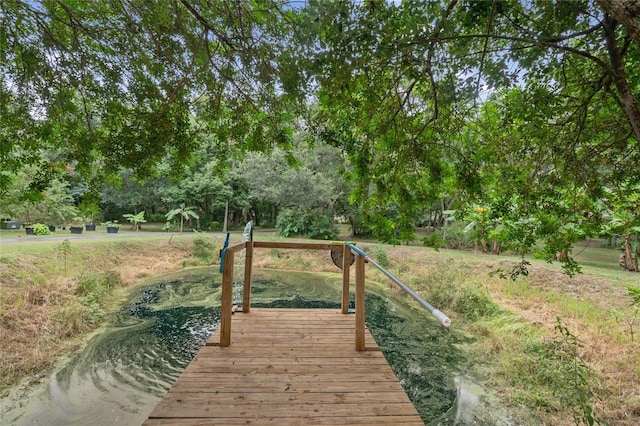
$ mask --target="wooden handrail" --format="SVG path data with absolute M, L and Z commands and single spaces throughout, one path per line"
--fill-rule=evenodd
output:
M 257 241 L 253 241 L 254 248 L 267 248 L 290 249 L 298 249 L 321 250 L 340 250 L 344 247 L 342 243 L 309 243 L 287 242 L 275 242 Z
M 227 253 L 228 252 L 236 252 L 241 250 L 245 248 L 247 243 L 248 242 L 242 242 L 226 248 Z
M 233 312 L 232 298 L 233 290 L 233 276 L 235 253 L 245 248 L 244 286 L 243 297 L 243 313 L 249 313 L 251 304 L 252 270 L 254 248 L 300 249 L 315 250 L 343 250 L 343 279 L 341 309 L 343 314 L 348 314 L 350 278 L 351 249 L 342 243 L 306 243 L 250 241 L 240 243 L 226 248 L 222 270 L 221 308 L 220 327 L 220 346 L 225 347 L 230 346 L 231 340 L 231 320 Z M 355 309 L 356 313 L 355 348 L 359 351 L 365 350 L 365 267 L 366 259 L 356 252 L 356 280 Z

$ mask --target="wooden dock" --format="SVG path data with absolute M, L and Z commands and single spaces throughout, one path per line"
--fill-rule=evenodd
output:
M 252 309 L 247 313 L 237 313 L 232 317 L 233 329 L 230 346 L 220 346 L 218 332 L 212 336 L 149 416 L 144 425 L 233 425 L 240 424 L 265 425 L 423 425 L 422 421 L 369 332 L 365 332 L 365 351 L 356 351 L 354 344 L 355 315 L 345 315 L 338 309 Z

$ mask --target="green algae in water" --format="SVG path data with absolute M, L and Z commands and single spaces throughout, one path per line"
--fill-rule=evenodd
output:
M 415 311 L 409 316 L 405 316 L 388 300 L 376 294 L 367 294 L 365 299 L 366 323 L 377 344 L 392 368 L 425 423 L 444 425 L 454 424 L 457 393 L 456 385 L 454 380 L 456 372 L 465 359 L 455 345 L 460 343 L 457 337 L 421 311 Z
M 89 341 L 83 351 L 72 358 L 66 366 L 52 376 L 44 394 L 34 396 L 32 403 L 8 413 L 16 424 L 44 423 L 49 424 L 141 424 L 217 326 L 220 318 L 220 275 L 209 268 L 168 275 L 164 279 L 137 289 L 122 306 L 115 322 Z M 426 424 L 454 424 L 456 393 L 454 377 L 463 358 L 456 346 L 457 338 L 405 297 L 392 294 L 384 287 L 367 281 L 366 318 L 367 326 Z M 338 274 L 255 270 L 252 290 L 252 306 L 319 308 L 340 308 L 342 277 Z
M 220 316 L 219 306 L 193 306 L 195 300 L 206 300 L 215 287 L 211 285 L 211 276 L 202 275 L 195 278 L 162 282 L 141 288 L 130 302 L 125 304 L 114 324 L 87 344 L 87 348 L 58 373 L 57 380 L 63 389 L 69 389 L 73 375 L 90 378 L 98 389 L 104 388 L 103 382 L 112 380 L 138 390 L 160 396 L 166 392 L 213 332 L 218 324 Z

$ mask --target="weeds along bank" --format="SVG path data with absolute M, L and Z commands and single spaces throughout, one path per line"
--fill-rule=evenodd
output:
M 551 424 L 556 425 L 587 424 L 640 425 L 640 314 L 626 287 L 638 285 L 640 276 L 623 271 L 598 274 L 609 278 L 596 278 L 592 275 L 577 275 L 572 278 L 561 273 L 559 267 L 534 261 L 529 274 L 515 281 L 499 278 L 495 271 L 499 268 L 507 269 L 518 261 L 499 257 L 464 252 L 408 247 L 392 247 L 374 244 L 358 244 L 361 248 L 453 319 L 452 332 L 460 332 L 470 337 L 474 343 L 467 347 L 470 371 L 486 380 L 485 385 L 497 391 L 506 405 L 512 408 L 515 423 L 529 425 Z M 254 252 L 254 267 L 338 272 L 326 256 L 315 252 L 286 250 L 267 250 Z M 367 268 L 367 279 L 389 284 L 391 291 L 400 291 L 374 268 Z
M 626 287 L 637 282 L 639 276 L 621 271 L 612 278 L 595 278 L 587 274 L 570 278 L 560 273 L 557 268 L 534 262 L 529 276 L 513 281 L 491 276 L 497 262 L 510 263 L 502 258 L 455 251 L 435 252 L 431 249 L 359 244 L 365 251 L 411 286 L 424 297 L 453 318 L 452 332 L 463 333 L 475 342 L 467 348 L 470 371 L 487 379 L 486 384 L 500 394 L 504 403 L 513 409 L 518 424 L 570 424 L 606 421 L 613 425 L 640 424 L 640 355 L 638 310 L 632 306 Z M 59 354 L 77 347 L 83 335 L 99 326 L 118 300 L 118 290 L 124 291 L 144 278 L 190 266 L 216 263 L 221 240 L 195 236 L 176 240 L 132 241 L 94 243 L 58 242 L 31 252 L 3 253 L 0 257 L 2 347 L 0 357 L 3 387 L 13 384 L 22 378 L 49 368 Z M 254 251 L 254 267 L 312 271 L 339 272 L 326 252 L 262 249 Z M 367 279 L 384 283 L 389 281 L 373 268 L 367 268 Z
M 436 255 L 432 252 L 395 248 L 386 253 L 390 266 L 424 297 L 446 312 L 452 314 L 461 331 L 474 338 L 470 359 L 479 360 L 473 369 L 489 378 L 488 385 L 498 390 L 507 404 L 512 407 L 526 406 L 536 412 L 540 422 L 547 424 L 596 424 L 635 425 L 640 423 L 640 345 L 640 314 L 627 287 L 638 283 L 638 275 L 621 270 L 618 275 L 621 285 L 613 285 L 611 281 L 586 275 L 578 275 L 572 278 L 561 273 L 558 267 L 536 262 L 531 266 L 529 275 L 515 281 L 500 278 L 494 273 L 497 268 L 509 269 L 509 262 L 492 256 L 453 252 Z
M 0 348 L 0 395 L 4 395 L 8 388 L 25 378 L 52 368 L 60 354 L 77 349 L 81 344 L 83 336 L 100 326 L 115 307 L 123 291 L 148 277 L 177 270 L 189 266 L 216 262 L 219 245 L 215 239 L 190 236 L 171 239 L 167 238 L 159 239 L 142 238 L 134 241 L 102 242 L 97 243 L 77 240 L 43 241 L 36 246 L 28 246 L 20 243 L 13 246 L 3 245 L 0 261 L 0 329 L 2 344 Z

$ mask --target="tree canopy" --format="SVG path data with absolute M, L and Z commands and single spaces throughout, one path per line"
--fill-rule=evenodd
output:
M 186 0 L 106 0 L 99 2 L 9 0 L 0 2 L 0 189 L 3 193 L 26 165 L 38 165 L 38 175 L 30 181 L 30 189 L 41 192 L 63 167 L 72 167 L 94 188 L 123 168 L 132 170 L 139 181 L 154 177 L 161 162 L 163 173 L 184 177 L 184 168 L 199 162 L 203 145 L 213 159 L 188 177 L 194 181 L 223 172 L 249 152 L 279 152 L 287 165 L 295 165 L 293 134 L 300 122 L 314 137 L 341 149 L 349 159 L 344 171 L 354 186 L 351 202 L 362 207 L 364 220 L 386 241 L 410 240 L 417 217 L 427 205 L 446 199 L 491 206 L 503 222 L 532 221 L 539 236 L 550 242 L 549 250 L 565 249 L 575 237 L 552 241 L 566 223 L 582 225 L 604 215 L 597 201 L 610 199 L 609 192 L 637 186 L 640 175 L 640 8 L 634 0 L 525 1 L 521 0 L 380 1 Z
M 9 177 L 7 173 L 36 160 L 39 149 L 45 149 L 53 154 L 52 168 L 58 163 L 73 163 L 76 170 L 90 177 L 95 171 L 108 173 L 123 167 L 132 168 L 140 178 L 148 178 L 159 158 L 170 157 L 178 164 L 184 163 L 195 148 L 199 137 L 209 136 L 218 142 L 221 156 L 231 139 L 244 151 L 268 149 L 271 145 L 288 143 L 286 116 L 289 102 L 280 76 L 287 72 L 286 43 L 291 12 L 286 12 L 275 2 L 253 2 L 125 1 L 108 0 L 99 2 L 53 1 L 31 2 L 10 0 L 0 3 L 0 76 L 0 110 L 2 114 L 2 152 L 3 186 Z M 196 126 L 189 119 L 193 113 L 200 117 Z

